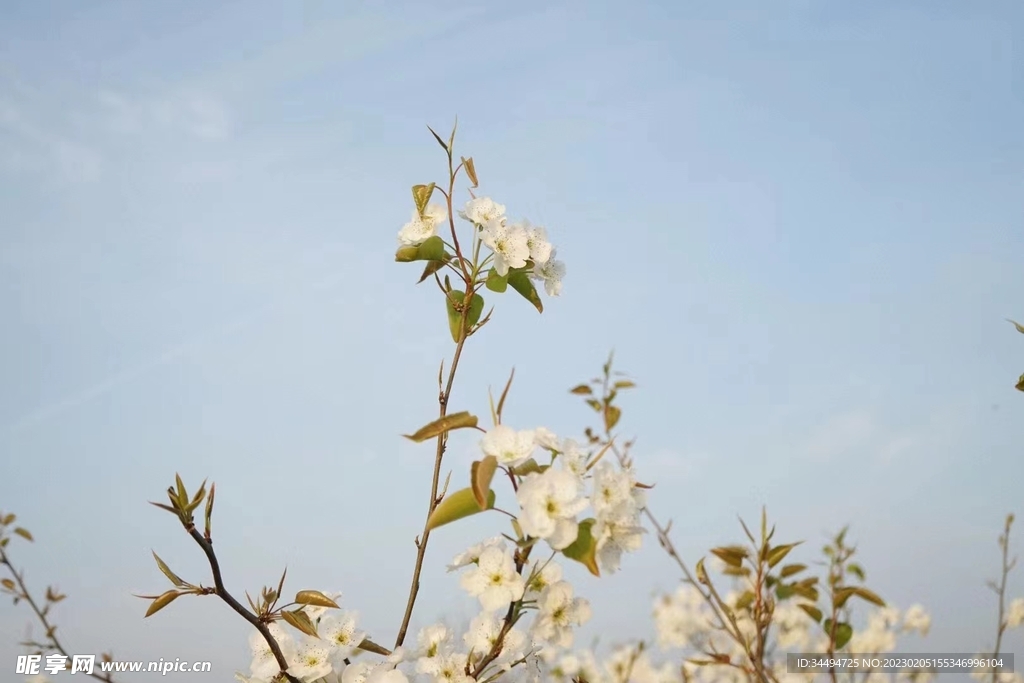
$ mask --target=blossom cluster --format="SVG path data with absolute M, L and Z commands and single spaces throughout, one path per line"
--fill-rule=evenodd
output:
M 619 569 L 623 553 L 640 549 L 643 531 L 639 517 L 646 499 L 632 472 L 583 449 L 575 439 L 561 439 L 548 429 L 516 430 L 499 423 L 482 437 L 480 449 L 513 477 L 519 510 L 514 527 L 518 537 L 499 535 L 477 544 L 453 558 L 448 571 L 460 573 L 459 585 L 479 603 L 480 611 L 461 636 L 442 624 L 433 624 L 419 631 L 416 648 L 401 648 L 381 661 L 352 661 L 365 634 L 358 630 L 355 612 L 308 606 L 303 608 L 316 628 L 320 638 L 288 632 L 275 623 L 270 626 L 289 664 L 289 673 L 307 683 L 403 683 L 417 677 L 437 683 L 469 683 L 522 667 L 523 676 L 536 675 L 544 663 L 573 647 L 574 629 L 591 619 L 590 602 L 580 597 L 555 558 L 576 543 L 582 528 L 587 528 L 598 570 L 613 573 Z M 251 641 L 253 658 L 249 675 L 237 674 L 243 683 L 270 683 L 278 670 L 275 658 L 257 631 Z M 530 560 L 528 555 L 542 543 L 551 551 L 547 558 Z M 538 451 L 547 454 L 549 462 L 541 465 L 534 457 Z M 589 508 L 594 516 L 581 520 L 580 515 Z M 526 614 L 533 614 L 528 626 L 523 626 Z
M 472 224 L 475 230 L 474 237 L 491 251 L 490 260 L 491 265 L 498 276 L 506 277 L 511 270 L 529 268 L 528 276 L 543 283 L 548 296 L 558 296 L 562 288 L 562 281 L 566 272 L 564 263 L 556 258 L 556 250 L 548 239 L 545 227 L 533 225 L 527 220 L 511 223 L 506 215 L 506 207 L 487 197 L 470 199 L 458 214 L 462 219 Z M 414 209 L 411 219 L 401 229 L 398 234 L 399 243 L 404 246 L 418 246 L 438 235 L 438 227 L 448 219 L 448 211 L 443 205 L 431 203 L 426 205 L 422 212 Z

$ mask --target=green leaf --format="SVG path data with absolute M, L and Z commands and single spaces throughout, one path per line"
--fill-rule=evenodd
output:
M 841 622 L 836 626 L 835 646 L 837 650 L 841 649 L 847 645 L 853 636 L 853 629 L 851 625 L 846 623 Z
M 460 304 L 464 301 L 465 293 L 461 291 L 454 290 L 447 293 L 445 298 L 450 330 L 453 339 L 456 343 L 460 342 L 462 325 L 461 313 L 455 309 L 454 301 Z
M 812 619 L 819 624 L 823 616 L 821 611 L 816 606 L 804 603 L 801 603 L 797 606 L 802 610 Z
M 570 545 L 561 551 L 564 556 L 581 563 L 589 570 L 592 575 L 599 577 L 600 573 L 596 557 L 597 547 L 597 541 L 592 534 L 592 528 L 596 520 L 589 518 L 579 523 L 577 539 Z
M 32 542 L 34 541 L 33 537 L 28 530 L 21 527 L 17 527 L 13 529 L 13 533 L 19 536 L 28 541 Z
M 850 587 L 842 588 L 834 592 L 833 599 L 833 603 L 836 608 L 841 608 L 845 605 L 849 598 L 856 594 L 856 588 Z
M 1024 392 L 1024 374 L 1022 374 L 1019 379 L 1015 387 L 1018 390 Z
M 440 435 L 445 432 L 466 428 L 475 428 L 478 422 L 478 418 L 466 411 L 450 414 L 433 421 L 422 427 L 413 434 L 404 436 L 415 442 L 420 443 Z
M 414 246 L 402 246 L 396 251 L 395 262 L 431 261 L 440 261 L 445 262 L 450 259 L 450 255 L 446 253 L 443 239 L 439 235 L 434 235 L 418 245 Z
M 508 273 L 504 276 L 498 275 L 495 269 L 491 268 L 488 272 L 487 279 L 485 285 L 488 289 L 497 293 L 502 293 L 506 291 L 509 283 Z
M 782 567 L 779 576 L 782 578 L 786 578 L 794 575 L 806 569 L 808 566 L 801 564 L 790 564 Z
M 417 284 L 421 283 L 444 267 L 448 259 L 447 259 L 429 261 L 425 267 L 423 272 L 418 280 Z
M 747 590 L 742 593 L 737 600 L 735 606 L 736 610 L 743 610 L 748 608 L 754 602 L 755 596 L 752 591 Z
M 1018 332 L 1024 334 L 1024 326 L 1023 326 L 1015 321 L 1008 319 L 1007 320 L 1007 321 L 1012 323 Z
M 312 590 L 302 590 L 297 593 L 294 602 L 298 604 L 332 608 L 338 609 L 339 605 L 333 600 L 320 591 Z
M 484 306 L 484 299 L 478 292 L 473 294 L 472 298 L 470 301 L 466 324 L 468 330 L 470 329 L 479 322 Z
M 416 185 L 412 187 L 412 192 L 414 200 L 418 213 L 422 216 L 435 188 L 435 183 L 430 183 L 427 185 Z
M 494 509 L 495 495 L 492 489 L 487 494 L 486 506 L 482 508 L 478 502 L 472 488 L 465 488 L 448 495 L 435 509 L 428 519 L 427 529 L 431 530 L 458 520 L 478 513 L 484 510 Z
M 535 459 L 531 458 L 512 468 L 511 468 L 514 475 L 523 476 L 533 473 L 542 473 L 551 467 L 548 465 L 539 465 Z
M 591 387 L 585 384 L 580 384 L 570 390 L 570 393 L 577 395 L 582 395 L 589 396 L 593 394 L 593 391 Z
M 508 284 L 522 296 L 535 306 L 538 312 L 543 313 L 543 304 L 532 282 L 527 275 L 525 269 L 519 269 L 515 270 L 510 270 L 508 274 Z
M 795 586 L 786 584 L 779 584 L 776 588 L 776 595 L 779 600 L 785 600 L 798 592 Z
M 861 581 L 865 581 L 865 572 L 859 564 L 853 563 L 849 563 L 846 568 L 848 572 L 854 576 Z
M 735 568 L 741 567 L 744 560 L 748 555 L 748 550 L 741 546 L 726 546 L 724 547 L 712 548 L 710 552 L 724 562 L 727 566 Z
M 154 599 L 147 611 L 144 618 L 148 618 L 168 605 L 182 594 L 175 590 L 169 590 Z
M 490 486 L 497 467 L 497 460 L 495 456 L 489 455 L 482 460 L 473 462 L 471 468 L 471 488 L 478 505 L 481 510 L 486 509 L 488 502 L 488 495 L 490 492 Z
M 775 547 L 770 550 L 767 557 L 769 568 L 773 568 L 787 556 L 791 550 L 800 544 L 799 542 Z

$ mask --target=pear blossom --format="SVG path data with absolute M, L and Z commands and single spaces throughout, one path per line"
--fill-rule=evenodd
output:
M 572 626 L 588 622 L 592 614 L 589 602 L 584 599 L 575 597 L 572 585 L 564 580 L 548 587 L 538 600 L 538 614 L 533 626 L 534 635 L 539 639 L 558 647 L 566 648 L 571 647 L 573 640 Z
M 540 447 L 551 451 L 560 451 L 560 445 L 558 437 L 551 431 L 544 427 L 539 427 L 533 430 L 535 444 Z
M 456 556 L 448 567 L 448 572 L 455 571 L 469 565 L 478 563 L 481 555 L 487 548 L 494 547 L 505 549 L 507 545 L 505 539 L 499 535 L 486 540 L 473 546 L 464 552 Z
M 1017 598 L 1012 600 L 1007 610 L 1006 618 L 1007 628 L 1013 629 L 1021 626 L 1024 622 L 1024 598 Z
M 506 209 L 504 205 L 494 202 L 491 198 L 485 197 L 470 199 L 463 209 L 459 211 L 460 217 L 476 225 L 481 227 L 493 221 L 499 221 L 504 218 Z
M 480 443 L 481 448 L 485 455 L 494 456 L 500 465 L 513 466 L 520 464 L 529 458 L 536 448 L 536 444 L 534 432 L 530 430 L 516 431 L 505 425 L 497 425 L 485 434 Z
M 267 641 L 259 631 L 254 629 L 248 640 L 253 657 L 250 670 L 253 677 L 271 679 L 280 671 L 280 667 Z M 296 642 L 289 633 L 276 623 L 269 623 L 268 629 L 280 648 L 287 662 L 291 663 L 297 654 L 298 648 Z
M 400 243 L 407 246 L 416 246 L 437 234 L 437 225 L 447 218 L 447 209 L 439 204 L 429 204 L 425 208 L 422 216 L 414 209 L 411 220 L 400 230 L 398 237 Z
M 525 589 L 524 579 L 517 573 L 511 552 L 498 547 L 489 547 L 480 554 L 477 566 L 463 575 L 460 582 L 463 588 L 473 596 L 478 598 L 484 610 L 493 611 L 507 607 L 510 603 L 522 599 Z
M 536 264 L 543 264 L 547 262 L 551 256 L 553 248 L 548 239 L 545 228 L 531 225 L 529 221 L 524 220 L 522 226 L 526 233 L 526 240 L 530 259 Z
M 549 586 L 562 580 L 563 574 L 563 570 L 560 565 L 552 561 L 548 561 L 542 565 L 535 565 L 526 586 L 526 594 L 528 598 L 536 598 L 540 594 Z
M 294 657 L 288 659 L 289 665 L 289 673 L 306 681 L 316 681 L 331 673 L 333 668 L 330 661 L 331 650 L 317 641 L 310 639 L 305 639 L 299 646 Z
M 588 501 L 581 494 L 579 479 L 570 472 L 554 469 L 549 469 L 542 473 L 533 473 L 524 478 L 516 494 L 522 510 L 518 520 L 524 534 L 547 540 L 552 549 L 559 550 L 566 548 L 576 540 L 578 533 L 577 514 L 587 507 Z
M 562 281 L 566 274 L 566 268 L 563 262 L 555 258 L 556 250 L 552 249 L 550 257 L 548 260 L 542 263 L 535 263 L 533 270 L 529 277 L 543 282 L 546 291 L 549 296 L 559 296 L 562 289 Z
M 503 220 L 490 220 L 485 224 L 481 234 L 481 240 L 485 246 L 492 250 L 494 259 L 493 266 L 499 276 L 506 276 L 510 269 L 521 268 L 525 266 L 529 255 L 528 236 L 526 231 L 520 225 L 507 225 Z
M 931 621 L 930 617 L 921 605 L 912 605 L 903 616 L 903 631 L 917 631 L 923 636 L 927 635 L 930 629 Z

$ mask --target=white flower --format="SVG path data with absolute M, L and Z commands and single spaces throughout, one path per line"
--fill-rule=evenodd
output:
M 697 589 L 688 585 L 681 585 L 674 594 L 664 595 L 655 601 L 653 613 L 659 646 L 664 649 L 686 647 L 694 637 L 708 628 L 710 624 L 703 599 Z
M 552 549 L 559 550 L 566 548 L 576 540 L 578 533 L 578 525 L 575 518 L 588 504 L 587 499 L 581 495 L 579 479 L 573 473 L 560 470 L 549 469 L 544 472 L 531 474 L 524 478 L 517 492 L 517 498 L 522 509 L 518 520 L 524 534 L 547 540 Z
M 633 493 L 638 490 L 635 486 L 635 481 L 629 471 L 618 470 L 609 461 L 602 461 L 594 468 L 592 505 L 598 516 L 616 514 L 622 506 L 634 507 L 639 500 Z
M 536 446 L 534 432 L 528 430 L 516 431 L 505 425 L 497 425 L 485 434 L 480 443 L 481 448 L 485 455 L 494 456 L 501 465 L 514 466 L 522 463 L 530 457 Z
M 561 464 L 563 470 L 571 472 L 581 480 L 581 482 L 586 473 L 587 461 L 587 454 L 583 451 L 575 440 L 571 439 L 565 439 L 559 447 L 559 454 L 558 458 Z
M 505 276 L 511 269 L 524 267 L 529 256 L 528 237 L 526 231 L 520 226 L 508 226 L 501 220 L 491 220 L 486 223 L 481 234 L 481 240 L 494 254 L 494 268 L 498 275 Z
M 545 427 L 537 427 L 533 432 L 536 445 L 552 451 L 560 451 L 560 446 L 557 435 Z
M 541 593 L 548 587 L 562 580 L 563 574 L 562 567 L 553 561 L 548 561 L 538 571 L 538 566 L 535 565 L 532 573 L 526 587 L 526 592 L 528 597 L 535 597 Z
M 525 586 L 523 578 L 517 573 L 512 554 L 506 549 L 490 546 L 481 553 L 477 567 L 463 575 L 460 582 L 462 587 L 471 595 L 478 598 L 484 610 L 493 611 L 504 608 L 523 597 Z
M 434 675 L 438 670 L 441 656 L 449 652 L 451 644 L 451 631 L 442 624 L 434 624 L 423 629 L 419 632 L 417 644 L 419 657 L 416 662 L 416 672 L 422 674 Z
M 493 547 L 497 547 L 503 550 L 506 546 L 505 538 L 499 535 L 486 540 L 473 546 L 466 551 L 456 556 L 448 567 L 448 572 L 454 571 L 469 565 L 478 563 L 481 555 L 487 548 Z
M 621 557 L 624 552 L 634 552 L 640 549 L 645 531 L 639 523 L 638 511 L 632 514 L 615 516 L 607 515 L 598 517 L 592 529 L 592 533 L 596 541 L 597 559 L 600 567 L 611 573 L 617 572 L 620 566 Z
M 401 244 L 409 246 L 417 246 L 437 234 L 437 224 L 447 219 L 447 210 L 442 205 L 430 204 L 425 208 L 422 216 L 414 209 L 411 219 L 400 231 L 398 237 Z
M 252 675 L 259 678 L 271 679 L 280 671 L 280 667 L 266 640 L 259 631 L 254 630 L 248 640 L 253 657 L 250 669 Z M 292 636 L 276 623 L 272 623 L 268 625 L 270 633 L 277 642 L 287 662 L 291 663 L 297 653 L 297 646 Z
M 533 630 L 536 637 L 557 647 L 567 648 L 571 647 L 573 640 L 572 626 L 585 624 L 591 618 L 591 610 L 588 602 L 581 598 L 574 598 L 573 586 L 564 580 L 548 587 L 538 601 L 538 614 L 533 625 Z
M 322 640 L 330 644 L 332 651 L 332 659 L 336 661 L 349 657 L 365 637 L 365 633 L 356 629 L 358 613 L 354 612 L 336 612 L 325 615 L 318 626 L 318 632 Z
M 545 290 L 549 296 L 559 296 L 562 288 L 562 281 L 566 274 L 566 269 L 565 265 L 562 261 L 555 259 L 555 251 L 553 248 L 549 259 L 543 263 L 535 263 L 531 277 L 537 280 L 542 280 L 544 284 Z
M 333 670 L 330 661 L 330 652 L 328 648 L 321 644 L 321 641 L 309 640 L 305 641 L 300 645 L 294 658 L 289 658 L 289 673 L 299 678 L 309 682 L 318 680 L 329 674 Z
M 460 217 L 478 226 L 483 226 L 492 221 L 501 220 L 505 215 L 506 206 L 498 204 L 488 197 L 481 197 L 475 198 L 467 202 L 463 210 L 459 210 Z
M 1024 598 L 1016 598 L 1011 602 L 1007 611 L 1006 618 L 1007 628 L 1014 629 L 1024 624 Z
M 522 226 L 526 233 L 527 237 L 527 245 L 530 259 L 536 264 L 542 264 L 547 262 L 551 256 L 553 248 L 547 238 L 547 234 L 545 228 L 538 226 L 532 226 L 528 221 L 524 220 Z
M 438 683 L 476 683 L 471 677 L 465 674 L 465 670 L 467 662 L 467 655 L 460 653 L 452 653 L 443 656 L 440 658 L 438 671 L 434 675 L 434 681 Z
M 490 652 L 497 643 L 502 630 L 502 621 L 495 613 L 480 613 L 471 623 L 468 630 L 464 635 L 464 641 L 466 645 L 474 655 L 485 655 Z M 513 627 L 505 635 L 501 646 L 500 655 L 495 661 L 504 667 L 521 654 L 521 650 L 526 641 L 525 634 Z
M 905 613 L 903 619 L 903 629 L 905 632 L 910 631 L 917 631 L 923 636 L 927 635 L 930 629 L 931 621 L 930 617 L 921 605 L 912 605 Z

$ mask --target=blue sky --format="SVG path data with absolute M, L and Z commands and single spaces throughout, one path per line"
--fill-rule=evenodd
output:
M 1024 339 L 1003 319 L 1023 316 L 1024 79 L 1020 51 L 1024 12 L 1015 2 L 820 2 L 642 3 L 497 3 L 457 2 L 18 3 L 0 8 L 0 316 L 0 508 L 17 512 L 39 543 L 14 550 L 36 590 L 54 582 L 70 596 L 57 614 L 63 636 L 75 652 L 113 648 L 121 658 L 212 660 L 219 679 L 247 665 L 246 626 L 214 599 L 182 600 L 150 620 L 133 592 L 164 591 L 151 548 L 188 580 L 210 581 L 200 553 L 169 516 L 151 507 L 178 470 L 193 486 L 206 476 L 218 482 L 216 540 L 231 590 L 255 592 L 288 565 L 290 588 L 340 589 L 376 639 L 391 641 L 399 623 L 429 484 L 432 450 L 400 439 L 435 414 L 437 364 L 453 350 L 436 290 L 414 286 L 417 268 L 393 263 L 395 236 L 411 209 L 409 186 L 442 178 L 444 159 L 425 126 L 446 132 L 458 114 L 457 152 L 475 157 L 483 192 L 548 229 L 570 271 L 562 295 L 540 316 L 514 295 L 498 299 L 494 321 L 469 345 L 453 403 L 486 415 L 486 391 L 517 370 L 507 421 L 578 435 L 590 416 L 566 389 L 596 373 L 611 348 L 640 387 L 622 403 L 643 479 L 659 483 L 650 499 L 691 564 L 710 546 L 742 539 L 736 514 L 754 520 L 765 503 L 782 539 L 806 539 L 808 560 L 831 532 L 850 522 L 873 588 L 899 607 L 921 601 L 934 613 L 933 634 L 901 646 L 904 652 L 966 652 L 992 645 L 994 598 L 982 584 L 998 572 L 996 538 L 1006 512 L 1022 513 L 1021 395 L 1011 387 L 1024 367 Z M 596 610 L 587 636 L 649 636 L 651 592 L 673 588 L 678 578 L 652 538 L 620 574 L 595 581 L 574 573 Z M 418 619 L 470 616 L 472 605 L 442 568 L 452 555 L 504 525 L 484 516 L 433 537 Z M 8 606 L 0 611 L 0 661 L 13 661 L 29 615 Z M 465 475 L 475 441 L 453 438 L 453 482 Z M 1020 571 L 1011 592 L 1024 595 Z M 1024 652 L 1019 634 L 1007 646 Z

